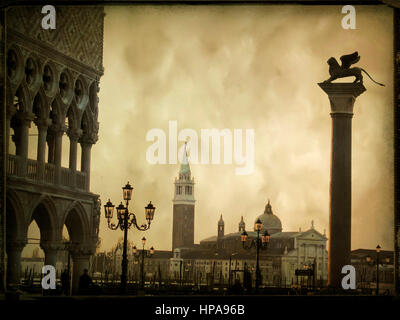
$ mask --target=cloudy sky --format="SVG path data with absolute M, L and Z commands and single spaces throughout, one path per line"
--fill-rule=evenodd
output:
M 179 169 L 179 164 L 150 164 L 146 159 L 146 151 L 152 142 L 146 140 L 147 131 L 156 128 L 163 129 L 168 139 L 168 122 L 177 120 L 178 130 L 193 129 L 200 135 L 200 129 L 254 129 L 255 160 L 253 174 L 235 175 L 236 164 L 190 165 L 195 179 L 195 242 L 216 234 L 218 217 L 223 214 L 226 233 L 237 231 L 241 215 L 250 230 L 256 217 L 262 213 L 269 198 L 274 212 L 282 220 L 283 231 L 307 230 L 314 219 L 315 228 L 321 232 L 329 229 L 329 185 L 331 124 L 329 99 L 317 84 L 329 77 L 327 59 L 358 51 L 361 56 L 360 64 L 378 81 L 385 83 L 386 87 L 377 86 L 365 76 L 364 81 L 367 91 L 356 100 L 353 122 L 352 185 L 352 248 L 374 248 L 378 243 L 385 249 L 393 249 L 393 136 L 392 11 L 384 7 L 356 7 L 356 30 L 346 30 L 341 27 L 341 7 L 297 6 L 156 6 L 106 7 L 104 42 L 104 75 L 101 80 L 99 121 L 100 125 L 99 140 L 92 150 L 91 190 L 101 196 L 103 204 L 110 198 L 116 206 L 122 199 L 121 187 L 128 181 L 135 187 L 130 209 L 137 214 L 139 222 L 144 222 L 144 206 L 151 200 L 157 208 L 152 228 L 148 232 L 129 231 L 129 239 L 138 244 L 141 237 L 147 236 L 149 246 L 170 251 L 172 240 L 172 213 L 173 183 Z M 123 232 L 108 230 L 102 213 L 100 232 L 103 250 L 111 249 Z M 62 154 L 68 164 L 68 151 Z

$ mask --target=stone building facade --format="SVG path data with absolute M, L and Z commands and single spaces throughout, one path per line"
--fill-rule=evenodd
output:
M 94 253 L 98 239 L 100 204 L 99 196 L 90 191 L 91 149 L 98 139 L 98 100 L 99 82 L 103 72 L 102 60 L 104 7 L 56 7 L 56 29 L 43 29 L 41 23 L 43 16 L 40 6 L 8 8 L 6 15 L 6 109 L 6 168 L 7 172 L 6 189 L 6 222 L 7 284 L 11 286 L 20 284 L 21 268 L 21 252 L 27 243 L 27 233 L 30 223 L 35 220 L 40 230 L 40 245 L 45 253 L 45 264 L 56 265 L 57 252 L 68 246 L 73 262 L 73 288 L 77 287 L 79 277 L 88 266 L 90 256 Z M 69 142 L 69 167 L 62 167 L 62 144 Z M 71 240 L 66 244 L 62 239 L 62 229 L 65 224 Z M 76 159 L 80 150 L 81 158 Z M 80 160 L 80 169 L 76 162 Z

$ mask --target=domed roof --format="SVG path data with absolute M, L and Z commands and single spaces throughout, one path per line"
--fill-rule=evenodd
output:
M 270 234 L 276 233 L 278 232 L 282 232 L 282 225 L 280 220 L 277 216 L 273 214 L 271 205 L 269 199 L 264 212 L 264 213 L 256 218 L 255 222 L 259 219 L 261 220 L 262 224 L 262 228 L 261 232 L 269 231 L 267 232 Z

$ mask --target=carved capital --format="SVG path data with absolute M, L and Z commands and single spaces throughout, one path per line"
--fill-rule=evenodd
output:
M 89 133 L 91 134 L 86 134 L 80 138 L 79 142 L 83 145 L 92 145 L 96 143 L 98 139 L 98 135 L 95 133 Z
M 65 124 L 54 124 L 54 123 L 49 127 L 48 134 L 51 135 L 56 136 L 60 135 L 62 136 L 67 130 Z
M 69 251 L 73 257 L 74 258 L 76 259 L 78 257 L 85 257 L 90 256 L 94 254 L 96 249 L 96 243 L 81 243 L 83 244 L 72 243 L 69 248 Z
M 361 83 L 338 83 L 324 82 L 318 84 L 324 92 L 328 95 L 331 105 L 331 115 L 334 116 L 340 115 L 344 115 L 353 116 L 353 108 L 356 97 L 357 97 L 367 90 Z
M 65 247 L 65 246 L 62 242 L 58 241 L 41 241 L 40 243 L 40 247 L 46 252 L 63 250 Z
M 29 126 L 31 121 L 33 121 L 35 117 L 35 114 L 31 112 L 18 112 L 17 115 L 16 115 L 21 124 L 22 125 Z
M 38 118 L 40 119 L 35 119 L 35 121 L 34 121 L 39 130 L 42 129 L 47 129 L 52 124 L 52 120 L 48 118 Z
M 80 129 L 75 129 L 69 128 L 67 131 L 67 135 L 69 136 L 70 140 L 74 141 L 78 141 L 81 136 L 83 131 Z

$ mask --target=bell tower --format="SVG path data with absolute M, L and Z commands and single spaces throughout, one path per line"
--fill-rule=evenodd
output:
M 239 223 L 239 232 L 241 233 L 245 231 L 245 223 L 243 219 L 243 216 L 241 216 L 241 221 Z
M 194 178 L 191 177 L 191 172 L 187 156 L 186 143 L 185 144 L 184 154 L 179 173 L 179 177 L 175 179 L 174 183 L 175 187 L 173 203 L 173 222 L 172 245 L 172 249 L 184 247 L 190 247 L 194 245 L 194 210 L 195 206 L 194 191 Z
M 218 239 L 223 238 L 224 234 L 224 222 L 222 217 L 222 213 L 218 222 L 218 231 L 217 236 L 218 234 Z

